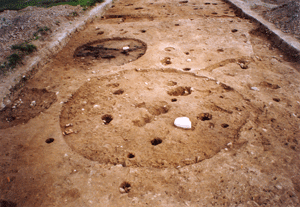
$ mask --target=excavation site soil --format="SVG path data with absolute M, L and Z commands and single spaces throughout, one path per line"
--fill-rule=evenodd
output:
M 184 206 L 237 206 L 241 207 L 272 206 L 300 206 L 300 85 L 299 64 L 275 47 L 258 24 L 238 16 L 230 5 L 220 0 L 206 1 L 135 1 L 123 0 L 115 3 L 103 16 L 93 21 L 83 31 L 77 32 L 64 49 L 53 58 L 20 88 L 15 90 L 5 101 L 6 107 L 0 112 L 0 161 L 0 206 Z M 189 117 L 192 128 L 186 129 L 175 126 L 173 121 L 179 117 Z

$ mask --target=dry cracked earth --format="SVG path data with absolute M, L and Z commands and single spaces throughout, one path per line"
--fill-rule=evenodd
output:
M 86 29 L 74 35 L 66 47 L 53 58 L 19 89 L 14 92 L 5 102 L 6 106 L 0 113 L 0 164 L 0 206 L 197 206 L 237 206 L 241 207 L 272 206 L 300 206 L 300 108 L 299 65 L 275 47 L 258 25 L 250 20 L 238 17 L 231 6 L 220 0 L 159 1 L 124 1 L 117 2 L 104 15 L 88 25 Z M 183 116 L 189 117 L 193 127 L 188 130 L 174 127 L 174 119 Z

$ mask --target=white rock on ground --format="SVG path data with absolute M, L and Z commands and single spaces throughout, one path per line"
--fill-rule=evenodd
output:
M 187 117 L 179 117 L 175 119 L 174 124 L 175 126 L 186 129 L 191 129 L 191 122 L 189 118 Z

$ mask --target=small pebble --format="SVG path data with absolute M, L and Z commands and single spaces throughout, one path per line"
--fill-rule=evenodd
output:
M 66 123 L 65 127 L 70 127 L 74 125 L 71 123 L 67 124 Z
M 36 106 L 36 101 L 32 101 L 30 105 L 30 107 L 32 107 Z
M 126 192 L 124 188 L 121 188 L 119 189 L 121 193 L 125 193 Z
M 71 129 L 69 129 L 65 131 L 64 130 L 63 135 L 68 135 L 73 133 L 75 132 Z
M 258 91 L 260 90 L 256 87 L 251 87 L 251 90 Z

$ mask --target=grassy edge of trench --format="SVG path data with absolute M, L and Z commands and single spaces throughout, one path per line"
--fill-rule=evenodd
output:
M 29 6 L 33 6 L 44 7 L 48 8 L 49 7 L 61 5 L 68 5 L 75 6 L 79 5 L 85 9 L 87 9 L 89 7 L 93 6 L 97 3 L 100 3 L 104 1 L 102 0 L 2 0 L 0 3 L 0 12 L 4 11 L 5 10 L 20 10 L 25 8 Z
M 20 44 L 11 45 L 11 50 L 12 48 L 13 53 L 6 57 L 6 61 L 0 63 L 0 76 L 5 75 L 3 76 L 8 75 L 6 74 L 17 66 L 17 65 L 22 64 L 22 61 L 25 57 L 26 56 L 36 51 L 37 49 L 37 47 L 29 42 L 33 41 L 31 40 L 36 40 L 40 38 L 42 35 L 47 34 L 45 33 L 51 29 L 47 27 L 42 27 L 37 30 L 37 32 L 35 32 L 33 37 L 26 41 Z
M 7 10 L 20 10 L 25 8 L 29 6 L 35 6 L 47 8 L 54 6 L 63 5 L 67 5 L 76 6 L 80 5 L 84 10 L 88 9 L 93 6 L 97 3 L 101 3 L 105 0 L 4 0 L 0 5 L 0 12 Z M 0 63 L 0 76 L 6 76 L 8 72 L 15 68 L 17 65 L 21 64 L 24 57 L 37 50 L 36 46 L 29 43 L 33 40 L 37 40 L 45 32 L 47 32 L 51 28 L 45 27 L 47 29 L 41 28 L 36 32 L 34 33 L 34 37 L 23 43 L 18 45 L 12 45 L 11 48 L 14 52 L 6 57 L 6 61 Z M 9 2 L 8 5 L 4 3 Z M 41 33 L 42 31 L 42 34 L 38 34 Z

